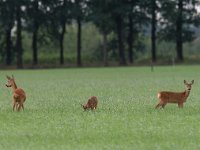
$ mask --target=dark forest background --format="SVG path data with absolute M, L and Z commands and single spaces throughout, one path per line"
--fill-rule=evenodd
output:
M 5 67 L 14 66 L 18 68 L 48 66 L 48 67 L 59 66 L 102 66 L 125 65 L 173 64 L 176 63 L 200 63 L 200 14 L 199 10 L 200 4 L 199 0 L 0 0 L 0 60 L 1 66 Z

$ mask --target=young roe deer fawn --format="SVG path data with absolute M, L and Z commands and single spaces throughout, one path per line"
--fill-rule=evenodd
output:
M 167 103 L 178 103 L 179 108 L 183 108 L 183 103 L 186 102 L 187 99 L 190 93 L 192 86 L 192 85 L 194 82 L 194 81 L 193 79 L 191 83 L 189 83 L 185 80 L 184 79 L 185 91 L 183 92 L 171 92 L 165 91 L 159 92 L 157 96 L 160 101 L 159 102 L 155 107 L 155 108 L 159 108 L 160 107 L 164 108 Z
M 97 97 L 93 96 L 91 97 L 90 97 L 85 105 L 82 105 L 83 109 L 85 110 L 92 109 L 90 110 L 95 110 L 97 107 L 98 102 Z
M 23 89 L 17 87 L 17 85 L 16 85 L 14 76 L 12 74 L 12 77 L 6 76 L 8 80 L 7 84 L 6 85 L 7 87 L 11 87 L 13 90 L 13 111 L 18 110 L 16 111 L 20 111 L 21 107 L 24 111 L 24 106 L 23 102 L 24 103 L 26 99 L 26 95 Z

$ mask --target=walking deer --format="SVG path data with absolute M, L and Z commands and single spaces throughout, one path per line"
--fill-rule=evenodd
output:
M 189 83 L 185 80 L 184 79 L 185 91 L 181 92 L 171 92 L 165 91 L 159 92 L 157 96 L 160 101 L 159 102 L 155 107 L 155 108 L 159 108 L 160 107 L 164 108 L 167 103 L 177 103 L 179 108 L 183 108 L 183 103 L 186 102 L 187 99 L 190 93 L 192 86 L 192 85 L 194 82 L 194 80 L 191 81 L 191 83 Z
M 12 74 L 12 77 L 6 76 L 8 80 L 7 84 L 6 85 L 7 87 L 11 87 L 13 91 L 13 111 L 20 111 L 21 107 L 24 111 L 24 103 L 26 99 L 26 95 L 23 89 L 17 87 L 17 85 L 16 85 L 14 76 Z
M 91 97 L 90 97 L 85 105 L 82 105 L 82 106 L 85 111 L 89 109 L 94 110 L 98 107 L 97 106 L 98 102 L 97 97 L 93 96 Z

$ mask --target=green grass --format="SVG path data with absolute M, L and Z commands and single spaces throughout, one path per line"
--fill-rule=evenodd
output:
M 44 149 L 57 150 L 65 149 L 70 150 L 90 150 L 133 149 L 150 149 L 148 150 L 165 149 L 189 149 L 200 149 L 200 102 L 199 98 L 200 80 L 200 70 L 199 66 L 181 66 L 177 67 L 156 67 L 153 72 L 147 67 L 108 68 L 72 69 L 27 70 L 0 70 L 0 150 L 42 150 Z M 177 105 L 169 104 L 164 109 L 156 110 L 154 108 L 158 101 L 156 95 L 159 90 L 166 90 L 181 91 L 184 89 L 183 80 L 185 79 L 190 81 L 195 80 L 191 93 L 183 109 L 179 109 Z M 18 86 L 24 88 L 27 94 L 27 99 L 24 112 L 12 112 L 12 91 L 5 86 L 6 81 L 5 74 L 9 75 L 14 74 L 16 78 L 16 82 Z M 99 102 L 98 108 L 95 112 L 89 111 L 84 113 L 79 104 L 85 103 L 90 96 L 97 95 Z

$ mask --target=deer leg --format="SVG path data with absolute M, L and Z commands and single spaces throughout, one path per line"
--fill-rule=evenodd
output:
M 23 103 L 19 103 L 18 106 L 18 111 L 20 111 L 23 106 L 22 107 Z
M 21 106 L 22 105 L 18 104 L 17 111 L 20 111 Z
M 160 101 L 155 107 L 155 109 L 156 109 L 162 106 L 163 109 L 163 105 L 166 105 L 166 103 L 165 103 L 161 100 Z
M 16 109 L 16 105 L 17 105 L 15 100 L 13 100 L 13 111 L 17 110 Z
M 163 110 L 164 108 L 165 107 L 167 103 L 164 103 L 162 106 Z
M 159 102 L 155 107 L 155 109 L 159 108 L 160 104 Z
M 92 110 L 95 110 L 95 106 L 93 104 L 91 107 Z
M 16 103 L 13 103 L 13 111 L 15 111 Z
M 21 105 L 24 112 L 24 106 L 22 102 L 22 105 Z
M 183 103 L 178 103 L 178 107 L 181 108 L 183 108 Z
M 159 102 L 155 107 L 155 109 L 160 108 L 158 107 L 162 106 L 162 102 Z

